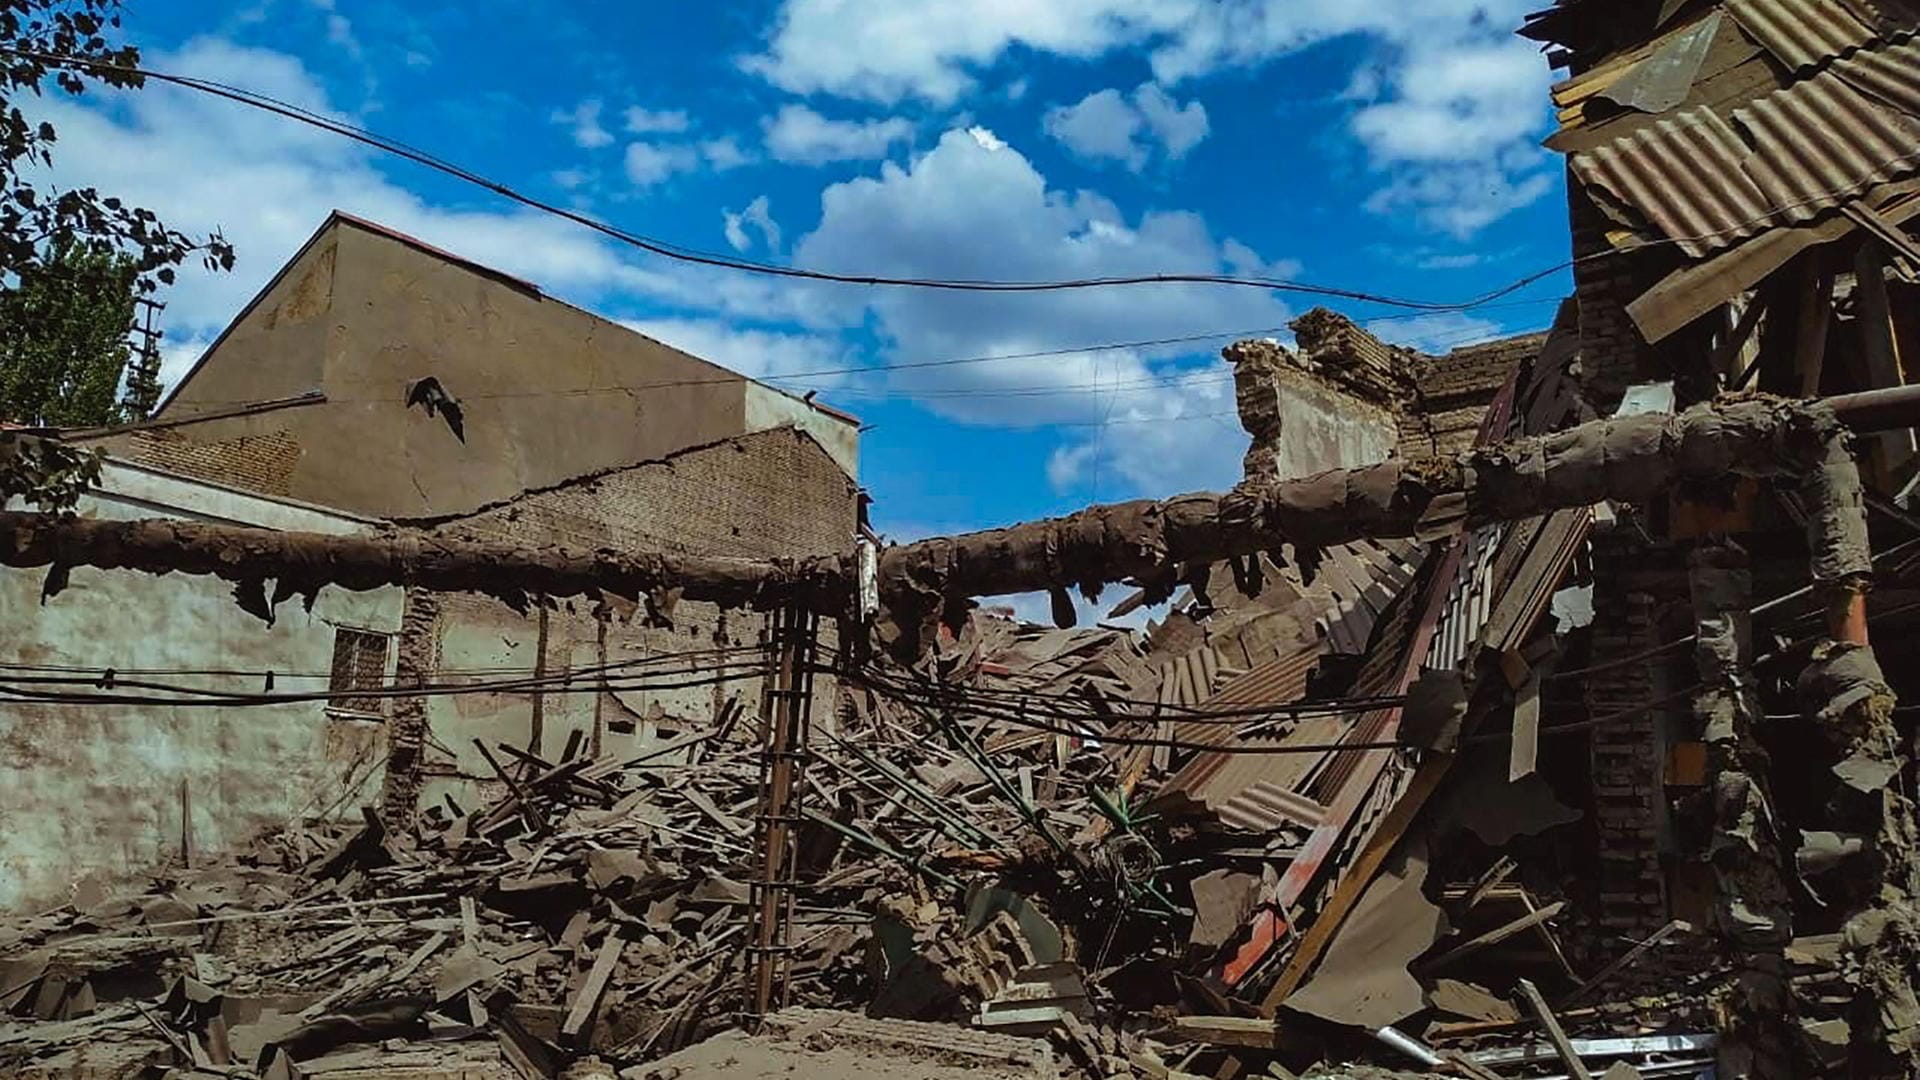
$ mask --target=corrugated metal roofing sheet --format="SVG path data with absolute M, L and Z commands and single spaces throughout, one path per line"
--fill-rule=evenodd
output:
M 1920 114 L 1920 39 L 1913 39 L 1901 45 L 1861 52 L 1834 65 L 1834 73 L 1855 87 L 1894 107 L 1912 114 Z
M 1844 56 L 1877 40 L 1876 30 L 1838 0 L 1728 0 L 1726 7 L 1743 28 L 1759 44 L 1795 72 L 1807 72 L 1836 57 Z
M 1729 123 L 1710 108 L 1702 105 L 1641 129 L 1607 145 L 1573 156 L 1572 169 L 1583 184 L 1600 187 L 1637 210 L 1692 257 L 1697 257 L 1735 240 L 1765 229 L 1769 210 L 1762 190 L 1741 165 L 1750 152 Z
M 1584 183 L 1600 187 L 1641 213 L 1692 257 L 1701 257 L 1772 226 L 1809 221 L 1854 198 L 1870 185 L 1920 170 L 1920 119 L 1866 97 L 1832 70 L 1750 101 L 1732 115 L 1752 136 L 1751 146 L 1729 121 L 1703 105 L 1573 157 L 1574 174 Z
M 1270 832 L 1288 823 L 1309 827 L 1317 826 L 1327 818 L 1327 808 L 1307 797 L 1267 780 L 1261 780 L 1249 785 L 1216 810 L 1220 820 L 1230 827 L 1250 832 Z
M 1801 224 L 1858 195 L 1868 186 L 1920 169 L 1920 120 L 1872 101 L 1830 72 L 1761 98 L 1734 112 L 1734 119 L 1751 133 L 1756 153 L 1749 170 L 1777 209 L 1774 220 Z

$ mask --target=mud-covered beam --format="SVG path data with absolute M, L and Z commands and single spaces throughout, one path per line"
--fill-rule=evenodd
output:
M 1730 541 L 1707 541 L 1692 552 L 1689 577 L 1696 632 L 1695 656 L 1700 682 L 1693 709 L 1708 756 L 1708 786 L 1713 812 L 1713 836 L 1707 856 L 1716 876 L 1716 914 L 1720 931 L 1732 947 L 1736 971 L 1716 999 L 1721 1031 L 1719 1061 L 1722 1075 L 1760 1080 L 1791 1080 L 1802 1073 L 1785 950 L 1792 937 L 1792 896 L 1784 870 L 1783 845 L 1770 791 L 1771 762 L 1753 730 L 1760 714 L 1754 668 L 1753 577 L 1746 552 Z
M 1844 440 L 1847 417 L 1868 414 L 1880 428 L 1920 421 L 1920 397 L 1903 390 L 1842 398 L 1848 406 L 1760 397 L 1704 404 L 1677 415 L 1644 415 L 1597 421 L 1550 436 L 1477 449 L 1455 457 L 1398 460 L 1294 480 L 1253 482 L 1229 491 L 1091 507 L 1072 516 L 891 547 L 878 560 L 878 593 L 894 624 L 912 636 L 953 599 L 1134 581 L 1166 588 L 1216 562 L 1249 558 L 1291 544 L 1297 553 L 1365 537 L 1431 536 L 1462 525 L 1520 518 L 1603 500 L 1642 503 L 1680 482 L 1711 486 L 1733 475 L 1795 476 L 1809 505 L 1815 581 L 1833 591 L 1865 580 L 1868 568 L 1864 513 Z M 609 593 L 669 605 L 678 598 L 765 609 L 797 599 L 834 614 L 849 609 L 855 555 L 764 561 L 665 554 L 525 546 L 399 531 L 343 537 L 269 531 L 172 520 L 108 521 L 0 511 L 0 566 L 59 568 L 85 566 L 214 575 L 241 584 L 244 604 L 268 580 L 283 597 L 331 584 L 361 590 L 397 583 L 447 592 L 473 591 L 508 599 Z
M 1451 528 L 1520 518 L 1606 500 L 1642 504 L 1681 482 L 1709 488 L 1738 475 L 1808 478 L 1799 485 L 1812 502 L 1809 527 L 1815 580 L 1826 587 L 1865 578 L 1870 568 L 1858 476 L 1851 476 L 1844 424 L 1826 404 L 1757 396 L 1697 406 L 1677 415 L 1648 414 L 1600 420 L 1557 434 L 1475 449 L 1455 457 L 1396 460 L 1299 479 L 1248 481 L 1227 494 L 1197 493 L 1166 500 L 1095 506 L 1069 516 L 889 548 L 880 559 L 880 596 L 897 620 L 931 617 L 945 599 L 1075 587 L 1091 593 L 1104 583 L 1128 580 L 1169 588 L 1190 569 L 1292 546 L 1296 553 L 1359 539 L 1438 535 Z M 1915 401 L 1896 409 L 1876 407 L 1879 420 L 1912 423 Z
M 737 607 L 769 607 L 793 599 L 813 600 L 838 611 L 844 600 L 836 590 L 846 578 L 838 556 L 793 560 L 754 560 L 526 545 L 394 531 L 342 536 L 236 527 L 169 519 L 123 521 L 0 511 L 0 565 L 25 568 L 52 567 L 47 589 L 51 594 L 63 587 L 67 569 L 75 566 L 214 576 L 238 583 L 243 606 L 257 601 L 263 583 L 274 582 L 270 597 L 276 601 L 331 585 L 362 591 L 390 585 L 414 586 L 438 592 L 476 592 L 521 605 L 531 597 L 597 596 L 602 591 L 667 609 L 680 598 Z

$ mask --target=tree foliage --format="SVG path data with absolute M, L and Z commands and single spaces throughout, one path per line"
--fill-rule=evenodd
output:
M 88 248 L 67 247 L 56 250 L 48 260 L 23 270 L 15 287 L 0 290 L 0 415 L 30 424 L 59 427 L 99 426 L 142 417 L 138 409 L 123 409 L 116 399 L 129 358 L 128 330 L 134 316 L 136 277 L 133 262 L 124 256 Z
M 138 88 L 144 80 L 135 70 L 140 58 L 136 47 L 108 40 L 120 28 L 120 0 L 0 0 L 0 278 L 13 278 L 45 263 L 53 254 L 71 246 L 118 251 L 133 260 L 138 288 L 145 294 L 173 281 L 176 267 L 196 253 L 210 269 L 231 269 L 233 250 L 217 233 L 199 240 L 164 225 L 153 212 L 89 188 L 54 189 L 33 173 L 53 163 L 57 133 L 50 123 L 29 118 L 22 100 L 43 96 L 50 81 L 59 92 L 81 96 L 95 82 L 118 88 Z
M 155 213 L 89 187 L 60 188 L 49 181 L 58 135 L 52 124 L 29 115 L 33 102 L 52 92 L 80 96 L 96 85 L 129 90 L 142 86 L 137 48 L 120 40 L 122 0 L 0 0 L 0 292 L 6 292 L 5 335 L 11 344 L 0 360 L 8 369 L 1 380 L 0 415 L 26 406 L 37 421 L 97 423 L 108 358 L 125 354 L 90 355 L 77 342 L 96 342 L 103 326 L 116 320 L 123 335 L 130 320 L 118 289 L 106 287 L 124 277 L 135 294 L 148 294 L 174 281 L 177 266 L 196 256 L 211 270 L 228 270 L 233 264 L 233 248 L 217 233 L 199 239 L 164 225 Z M 98 461 L 56 443 L 37 443 L 31 451 L 0 452 L 0 499 L 20 497 L 48 508 L 71 507 Z M 81 312 L 82 299 L 58 303 L 51 292 L 65 274 L 90 279 L 99 310 Z M 17 387 L 36 387 L 30 407 L 10 400 Z M 10 370 L 16 360 L 27 367 L 22 373 Z

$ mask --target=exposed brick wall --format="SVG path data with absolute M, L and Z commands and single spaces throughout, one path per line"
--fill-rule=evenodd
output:
M 124 455 L 128 459 L 178 474 L 266 494 L 285 496 L 290 492 L 291 478 L 302 453 L 299 443 L 286 430 L 213 442 L 197 443 L 175 430 L 134 432 Z
M 843 551 L 850 545 L 856 525 L 856 486 L 812 438 L 792 428 L 777 428 L 682 452 L 660 462 L 641 464 L 533 492 L 438 526 L 440 531 L 496 539 L 563 544 L 591 549 L 604 546 L 756 558 Z
M 1688 713 L 1685 700 L 1655 710 L 1644 707 L 1673 693 L 1692 678 L 1675 676 L 1674 665 L 1688 659 L 1684 649 L 1647 657 L 1645 653 L 1691 630 L 1667 625 L 1673 616 L 1687 614 L 1685 592 L 1675 593 L 1674 578 L 1682 572 L 1672 551 L 1649 551 L 1634 537 L 1609 532 L 1595 537 L 1595 620 L 1591 629 L 1591 665 L 1619 664 L 1585 677 L 1585 703 L 1589 716 L 1598 719 L 1638 710 L 1598 725 L 1591 732 L 1591 767 L 1598 852 L 1597 898 L 1600 940 L 1589 944 L 1608 958 L 1623 950 L 1625 938 L 1645 938 L 1673 917 L 1663 850 L 1671 850 L 1674 840 L 1667 835 L 1668 793 L 1665 784 L 1665 748 L 1669 735 Z M 1636 966 L 1637 978 L 1659 978 L 1662 974 L 1656 957 Z
M 538 545 L 673 551 L 760 558 L 846 550 L 857 528 L 857 487 L 818 444 L 795 429 L 779 427 L 518 496 L 470 515 L 427 525 L 435 532 Z M 461 594 L 440 596 L 434 656 L 448 679 L 460 680 L 459 669 L 502 668 L 553 676 L 646 658 L 759 645 L 766 616 L 688 601 L 674 606 L 671 627 L 648 627 L 644 610 L 612 597 L 602 606 L 577 598 L 546 611 L 522 614 L 489 597 Z M 598 690 L 589 675 L 572 690 L 552 689 L 541 699 L 542 752 L 557 755 L 571 732 L 579 731 L 604 754 L 636 754 L 663 730 L 684 731 L 710 724 L 719 703 L 736 694 L 751 715 L 760 709 L 757 679 L 657 690 Z M 534 694 L 523 692 L 434 698 L 425 706 L 432 737 L 452 753 L 424 754 L 409 763 L 415 779 L 390 780 L 390 791 L 430 806 L 446 791 L 462 802 L 489 785 L 490 769 L 472 745 L 474 738 L 526 746 L 533 727 Z M 830 723 L 835 687 L 825 678 L 816 683 L 816 722 Z M 823 649 L 830 651 L 835 634 L 829 624 L 822 629 Z M 757 653 L 726 657 L 731 664 L 756 662 Z
M 1614 253 L 1605 236 L 1610 224 L 1600 209 L 1588 198 L 1577 183 L 1569 182 L 1570 221 L 1573 241 L 1575 294 L 1578 301 L 1584 397 L 1599 415 L 1611 415 L 1627 387 L 1650 377 L 1651 352 L 1625 309 L 1643 290 L 1632 256 Z

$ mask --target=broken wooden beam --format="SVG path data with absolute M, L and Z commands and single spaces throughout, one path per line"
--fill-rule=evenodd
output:
M 1179 568 L 1271 551 L 1286 543 L 1306 550 L 1364 538 L 1431 536 L 1478 523 L 1513 519 L 1606 499 L 1643 504 L 1678 479 L 1711 480 L 1734 474 L 1806 477 L 1830 468 L 1821 451 L 1846 428 L 1877 431 L 1920 424 L 1920 385 L 1813 401 L 1755 397 L 1705 403 L 1675 415 L 1652 414 L 1604 419 L 1548 436 L 1477 448 L 1454 457 L 1401 459 L 1294 480 L 1249 482 L 1232 491 L 1089 507 L 1070 516 L 890 547 L 878 559 L 879 595 L 899 626 L 919 627 L 948 599 L 1124 581 L 1164 581 Z M 254 587 L 273 578 L 282 596 L 303 594 L 330 584 L 361 591 L 396 584 L 444 592 L 476 592 L 523 604 L 535 596 L 679 594 L 683 599 L 765 609 L 798 599 L 825 613 L 848 610 L 857 560 L 853 553 L 762 561 L 646 552 L 590 551 L 398 532 L 343 536 L 246 528 L 175 520 L 111 520 L 0 511 L 0 565 L 117 568 L 210 575 Z M 1851 566 L 1816 568 L 1816 579 L 1867 571 Z M 1815 513 L 1813 527 L 1831 523 L 1834 515 Z

